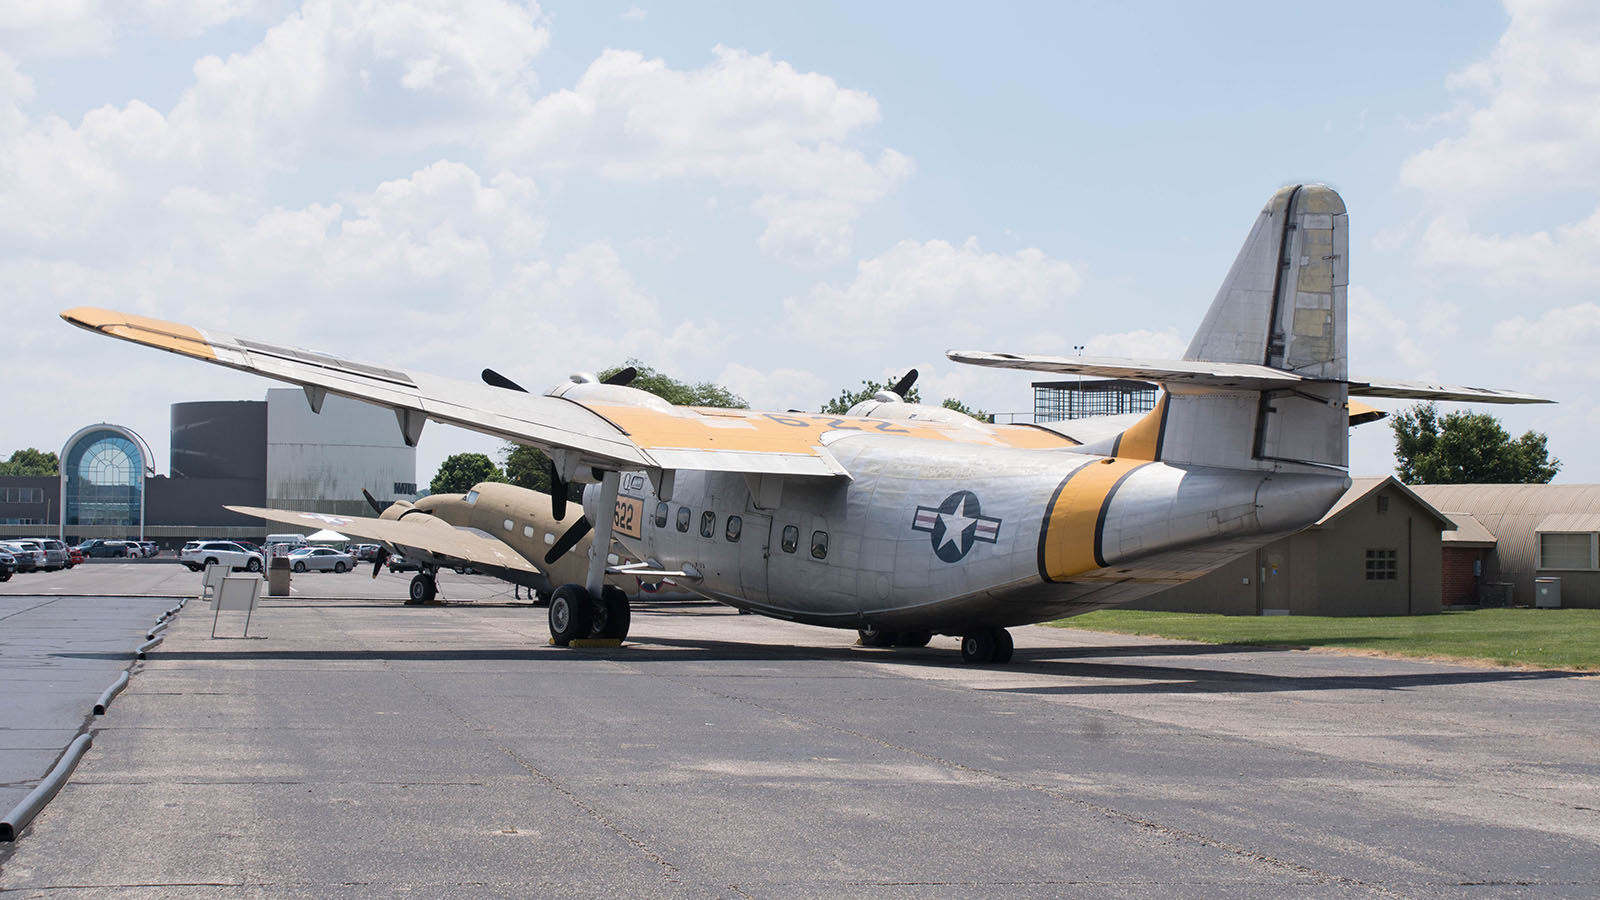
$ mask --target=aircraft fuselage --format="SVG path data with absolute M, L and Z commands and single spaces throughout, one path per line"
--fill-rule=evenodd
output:
M 612 517 L 615 538 L 634 556 L 669 568 L 692 567 L 701 577 L 682 586 L 736 606 L 817 625 L 961 633 L 966 629 L 1038 622 L 1117 603 L 1185 581 L 1277 536 L 1308 526 L 1325 512 L 1349 484 L 1345 473 L 1290 474 L 1193 467 L 1070 452 L 930 442 L 890 435 L 843 433 L 828 442 L 828 450 L 852 473 L 850 479 L 789 481 L 771 509 L 758 506 L 745 476 L 680 470 L 670 500 L 661 500 L 643 473 L 624 473 Z M 595 519 L 598 490 L 585 495 L 586 514 Z

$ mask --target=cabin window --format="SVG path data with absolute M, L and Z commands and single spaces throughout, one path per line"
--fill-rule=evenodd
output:
M 1390 549 L 1369 549 L 1365 551 L 1366 568 L 1365 573 L 1366 580 L 1397 580 L 1397 551 Z
M 727 520 L 725 530 L 725 537 L 728 542 L 738 542 L 740 538 L 742 530 L 742 517 L 735 515 L 730 515 Z
M 660 501 L 657 506 L 655 513 L 654 523 L 657 528 L 662 528 L 666 527 L 669 515 L 669 505 L 664 501 Z
M 827 531 L 813 531 L 811 542 L 811 555 L 818 560 L 827 558 L 829 537 Z
M 524 525 L 522 531 L 524 538 L 533 538 L 536 530 L 530 525 Z
M 715 513 L 711 511 L 704 511 L 701 517 L 699 530 L 702 537 L 710 538 L 714 535 Z
M 513 530 L 514 526 L 513 520 L 508 518 L 503 521 L 503 527 L 505 531 L 509 532 Z
M 794 553 L 797 551 L 799 534 L 797 526 L 790 525 L 783 528 L 781 546 L 782 550 L 787 553 Z
M 690 510 L 686 507 L 680 507 L 677 514 L 676 521 L 676 529 L 680 532 L 688 532 L 690 521 Z
M 1595 533 L 1575 533 L 1541 532 L 1538 534 L 1539 548 L 1538 569 L 1596 569 Z

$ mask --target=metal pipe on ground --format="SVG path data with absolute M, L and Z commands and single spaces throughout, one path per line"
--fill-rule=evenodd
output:
M 115 682 L 100 695 L 93 708 L 93 715 L 103 715 L 114 697 L 122 691 L 129 683 L 129 674 L 125 670 L 118 677 Z
M 90 735 L 82 734 L 71 743 L 62 757 L 36 788 L 0 820 L 0 842 L 14 842 L 18 834 L 56 794 L 64 784 L 92 743 Z
M 146 659 L 146 654 L 152 649 L 161 643 L 163 638 L 158 636 L 139 646 L 136 650 L 136 654 L 139 659 Z
M 150 629 L 147 633 L 147 639 L 154 639 L 157 635 L 159 633 L 165 630 L 170 625 L 170 621 L 161 621 Z

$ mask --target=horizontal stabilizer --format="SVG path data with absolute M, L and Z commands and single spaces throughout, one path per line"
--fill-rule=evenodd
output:
M 982 366 L 1205 387 L 1220 390 L 1271 390 L 1338 383 L 1303 377 L 1290 372 L 1262 365 L 1185 360 L 1095 357 L 1070 357 L 952 350 L 945 355 L 955 362 Z M 1496 389 L 1352 376 L 1348 384 L 1349 395 L 1391 398 L 1509 404 L 1550 403 L 1554 401 L 1524 393 Z
M 1093 357 L 1068 357 L 951 350 L 945 355 L 953 361 L 971 365 L 1155 382 L 1188 384 L 1235 390 L 1266 390 L 1291 387 L 1308 380 L 1292 373 L 1262 365 L 1186 360 Z
M 1496 389 L 1436 384 L 1422 381 L 1406 381 L 1391 379 L 1372 379 L 1352 375 L 1349 390 L 1350 395 L 1404 399 L 1505 404 L 1521 404 L 1552 403 L 1556 401 L 1524 393 Z

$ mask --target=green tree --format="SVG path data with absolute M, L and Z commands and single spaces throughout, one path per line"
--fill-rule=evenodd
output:
M 1548 455 L 1546 434 L 1529 431 L 1514 440 L 1493 415 L 1458 411 L 1440 416 L 1436 403 L 1415 404 L 1391 419 L 1396 441 L 1397 474 L 1405 484 L 1532 483 L 1548 483 L 1560 470 L 1560 461 Z
M 635 359 L 629 359 L 626 365 L 632 365 L 638 373 L 630 386 L 658 396 L 676 405 L 727 408 L 748 408 L 748 401 L 722 386 L 708 382 L 690 383 L 677 380 Z M 549 457 L 537 448 L 507 442 L 502 446 L 501 455 L 505 465 L 505 480 L 517 486 L 550 494 Z M 599 372 L 599 378 L 609 378 L 627 366 L 614 366 Z M 580 500 L 581 485 L 570 485 L 569 499 Z
M 54 452 L 42 451 L 32 448 L 15 451 L 7 461 L 0 462 L 0 476 L 31 476 L 36 477 L 59 475 L 59 460 Z
M 853 391 L 843 388 L 837 397 L 825 403 L 821 408 L 822 413 L 832 415 L 843 415 L 858 403 L 872 399 L 877 392 L 886 390 L 898 382 L 898 377 L 883 382 L 867 379 L 862 380 L 860 389 Z M 905 401 L 911 403 L 921 403 L 920 390 L 914 386 L 908 391 Z
M 602 380 L 611 377 L 628 365 L 634 366 L 638 374 L 629 386 L 658 396 L 675 405 L 726 408 L 748 408 L 748 401 L 724 387 L 710 382 L 700 382 L 694 383 L 679 381 L 631 357 L 625 366 L 616 366 L 603 370 L 599 375 Z
M 430 484 L 430 491 L 435 494 L 448 493 L 464 493 L 480 482 L 505 482 L 505 476 L 488 456 L 481 453 L 459 453 L 447 457 L 441 464 Z
M 945 398 L 941 404 L 944 408 L 953 410 L 967 415 L 984 422 L 990 421 L 990 415 L 985 411 L 968 406 L 956 398 Z

